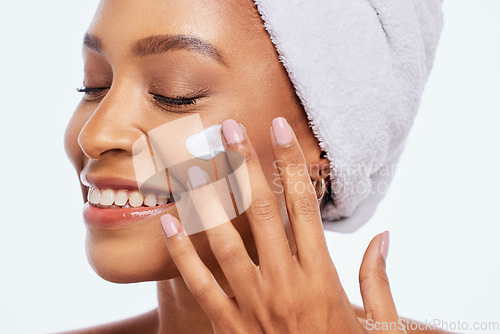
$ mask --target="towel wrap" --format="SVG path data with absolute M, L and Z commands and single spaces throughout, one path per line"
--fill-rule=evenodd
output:
M 331 163 L 332 174 L 331 195 L 320 204 L 324 229 L 343 232 L 352 232 L 364 224 L 375 212 L 376 207 L 387 191 L 418 108 L 425 84 L 431 70 L 442 26 L 442 0 L 254 0 L 266 28 L 308 117 L 310 126 Z

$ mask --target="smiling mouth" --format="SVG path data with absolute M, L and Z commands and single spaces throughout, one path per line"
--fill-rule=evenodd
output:
M 137 190 L 119 189 L 103 189 L 95 187 L 89 187 L 87 200 L 90 204 L 98 208 L 109 209 L 134 208 L 147 207 L 157 207 L 166 205 L 174 202 L 174 197 L 169 197 L 157 196 L 153 194 L 144 194 Z

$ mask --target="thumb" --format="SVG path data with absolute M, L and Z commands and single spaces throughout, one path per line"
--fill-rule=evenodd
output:
M 360 287 L 365 311 L 367 315 L 367 319 L 380 322 L 391 322 L 398 323 L 399 318 L 392 296 L 386 271 L 386 261 L 389 243 L 389 232 L 386 231 L 373 238 L 364 255 L 359 274 Z

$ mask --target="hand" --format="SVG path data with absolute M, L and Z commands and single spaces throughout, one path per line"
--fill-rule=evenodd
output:
M 364 333 L 368 333 L 367 322 L 358 320 L 339 281 L 336 269 L 329 254 L 320 216 L 318 202 L 310 180 L 303 154 L 293 131 L 282 118 L 281 127 L 278 121 L 273 128 L 273 152 L 279 167 L 290 222 L 297 248 L 297 254 L 291 253 L 275 197 L 263 173 L 257 156 L 244 129 L 232 120 L 227 120 L 223 125 L 226 149 L 240 153 L 244 158 L 249 172 L 252 202 L 246 213 L 255 242 L 260 265 L 255 265 L 248 254 L 241 237 L 230 221 L 206 230 L 211 249 L 226 277 L 234 294 L 234 299 L 227 296 L 199 257 L 189 238 L 182 233 L 182 227 L 176 218 L 165 214 L 162 219 L 168 250 L 188 287 L 212 322 L 215 333 Z M 372 240 L 365 254 L 360 271 L 360 282 L 366 317 L 374 322 L 398 323 L 399 318 L 391 294 L 385 270 L 385 249 L 382 244 L 385 238 L 380 233 Z M 206 179 L 193 195 L 193 200 L 200 217 L 209 225 L 212 217 L 225 214 L 220 202 L 214 199 L 214 189 Z M 194 167 L 192 172 L 197 174 L 198 181 L 193 183 L 200 184 L 201 170 Z M 391 333 L 405 333 L 405 331 L 392 329 Z

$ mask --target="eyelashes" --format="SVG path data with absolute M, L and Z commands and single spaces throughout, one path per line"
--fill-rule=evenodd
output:
M 156 94 L 151 94 L 152 98 L 159 104 L 162 106 L 177 108 L 190 105 L 195 105 L 198 99 L 204 96 L 190 97 L 178 96 L 172 97 L 168 97 Z M 107 87 L 81 87 L 76 89 L 78 93 L 84 93 L 87 101 L 97 101 L 103 98 L 109 88 Z
M 160 103 L 165 104 L 170 106 L 174 106 L 178 107 L 179 106 L 196 104 L 196 100 L 199 98 L 190 98 L 179 96 L 178 96 L 174 98 L 166 97 L 161 95 L 151 94 L 153 95 L 153 99 Z
M 93 96 L 101 94 L 103 91 L 109 89 L 107 88 L 95 88 L 83 87 L 79 87 L 81 88 L 77 88 L 77 92 L 81 93 L 85 93 L 87 95 L 91 95 Z

